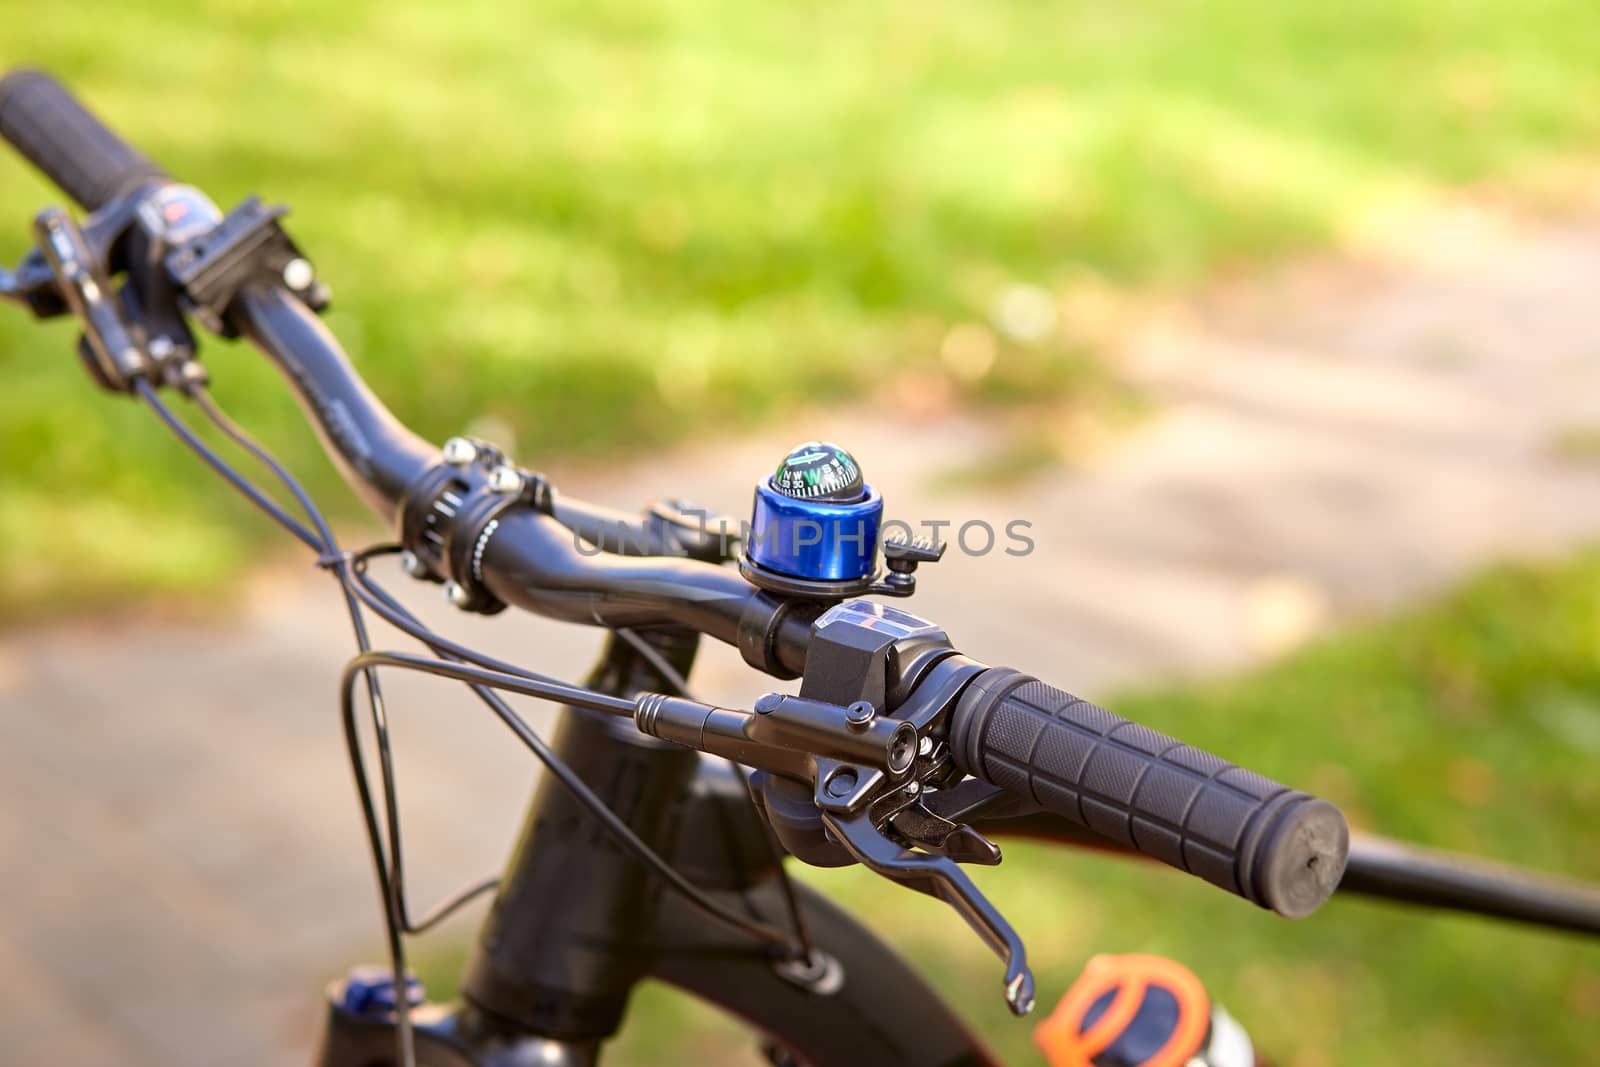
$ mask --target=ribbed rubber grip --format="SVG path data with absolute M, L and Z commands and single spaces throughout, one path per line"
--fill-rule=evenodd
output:
M 1348 854 L 1349 834 L 1343 814 L 1332 804 L 1284 786 L 1012 670 L 997 667 L 981 674 L 964 692 L 952 716 L 950 736 L 953 759 L 963 771 L 1015 793 L 1030 797 L 1048 811 L 1289 917 L 1302 917 L 1319 907 L 1337 888 Z
M 0 78 L 0 134 L 39 170 L 85 209 L 91 211 L 145 182 L 166 178 L 167 174 L 96 119 L 62 85 L 43 72 L 21 69 Z

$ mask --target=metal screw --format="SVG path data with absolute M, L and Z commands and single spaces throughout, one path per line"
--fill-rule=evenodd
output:
M 158 335 L 150 340 L 147 347 L 150 357 L 158 361 L 163 361 L 169 358 L 175 350 L 175 345 L 171 338 L 165 335 Z
M 933 749 L 934 743 L 931 737 L 925 736 L 919 739 L 917 751 L 919 756 L 924 757 L 931 755 Z
M 919 794 L 921 790 L 921 783 L 915 780 L 906 783 L 905 790 L 908 795 L 914 796 Z
M 400 554 L 400 565 L 404 573 L 414 578 L 424 578 L 427 573 L 427 567 L 419 557 L 408 549 Z
M 876 714 L 872 704 L 866 701 L 858 701 L 849 705 L 846 710 L 846 718 L 849 725 L 859 728 L 864 727 L 871 723 Z
M 294 258 L 285 264 L 282 273 L 283 280 L 288 287 L 297 292 L 306 290 L 311 286 L 314 280 L 314 271 L 312 266 L 305 258 Z
M 470 602 L 471 596 L 467 589 L 459 583 L 452 581 L 446 583 L 445 590 L 447 598 L 451 604 L 460 609 L 465 609 Z
M 513 467 L 503 465 L 495 468 L 491 473 L 489 479 L 489 487 L 492 492 L 507 495 L 520 493 L 524 486 L 524 479 L 522 474 Z
M 452 437 L 446 441 L 443 447 L 443 457 L 445 462 L 453 466 L 464 466 L 474 461 L 477 456 L 477 446 L 471 441 L 462 437 Z

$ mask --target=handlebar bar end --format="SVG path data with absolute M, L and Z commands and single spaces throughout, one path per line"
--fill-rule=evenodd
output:
M 1349 847 L 1349 830 L 1342 812 L 1328 801 L 1298 793 L 1298 802 L 1287 805 L 1265 827 L 1254 855 L 1259 858 L 1251 879 L 1256 902 L 1287 918 L 1301 918 L 1313 912 L 1334 893 L 1342 876 Z

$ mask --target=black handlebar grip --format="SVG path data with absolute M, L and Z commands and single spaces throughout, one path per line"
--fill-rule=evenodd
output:
M 1039 803 L 1044 809 L 1289 917 L 1303 917 L 1325 902 L 1339 884 L 1348 852 L 1349 834 L 1343 814 L 1332 804 L 1284 786 L 1012 670 L 999 667 L 985 671 L 964 691 L 952 716 L 950 734 L 953 760 L 963 771 Z
M 0 78 L 0 134 L 41 172 L 86 210 L 92 211 L 142 184 L 167 178 L 166 173 L 106 127 L 58 82 L 41 71 L 18 69 Z

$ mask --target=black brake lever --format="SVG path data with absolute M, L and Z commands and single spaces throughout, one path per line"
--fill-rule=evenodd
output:
M 1035 1001 L 1035 981 L 1026 961 L 1025 945 L 1012 927 L 950 856 L 931 854 L 904 847 L 880 831 L 873 818 L 873 804 L 852 812 L 823 809 L 822 818 L 825 826 L 853 858 L 877 874 L 945 902 L 954 909 L 1006 964 L 1004 994 L 1008 1007 L 1017 1016 L 1031 1012 Z M 993 852 L 993 862 L 998 862 L 998 849 L 984 841 Z M 960 828 L 982 841 L 970 828 Z M 910 804 L 895 815 L 910 809 Z
M 27 307 L 37 318 L 48 319 L 68 313 L 70 309 L 61 296 L 55 273 L 40 251 L 33 247 L 20 261 L 15 271 L 0 267 L 0 296 Z
M 1026 1014 L 1034 1007 L 1034 982 L 1021 938 L 958 866 L 958 862 L 999 863 L 1000 850 L 972 829 L 927 808 L 921 801 L 932 785 L 948 778 L 948 754 L 944 746 L 925 737 L 920 740 L 911 721 L 876 715 L 871 704 L 861 700 L 846 707 L 806 698 L 768 694 L 757 701 L 753 711 L 720 708 L 682 697 L 643 693 L 636 701 L 634 723 L 641 732 L 809 784 L 824 828 L 853 859 L 882 876 L 950 904 L 1006 964 L 1005 998 L 1013 1014 Z
M 84 233 L 66 212 L 58 208 L 48 208 L 35 217 L 34 232 L 41 256 L 49 268 L 61 298 L 79 321 L 96 377 L 104 386 L 118 392 L 129 392 L 134 380 L 145 375 L 150 367 L 139 333 L 124 319 L 115 294 L 98 255 Z
M 814 798 L 825 828 L 856 861 L 884 877 L 949 904 L 1006 964 L 1004 994 L 1009 1009 L 1019 1017 L 1033 1010 L 1036 989 L 1021 937 L 957 864 L 960 857 L 991 865 L 1000 862 L 999 849 L 969 827 L 957 825 L 927 810 L 921 802 L 925 789 L 918 775 L 892 784 L 879 772 L 828 761 L 817 761 Z M 921 777 L 936 777 L 939 771 L 937 760 L 924 760 Z M 906 845 L 885 830 L 897 831 L 896 820 L 909 831 Z M 931 845 L 934 852 L 916 850 Z

